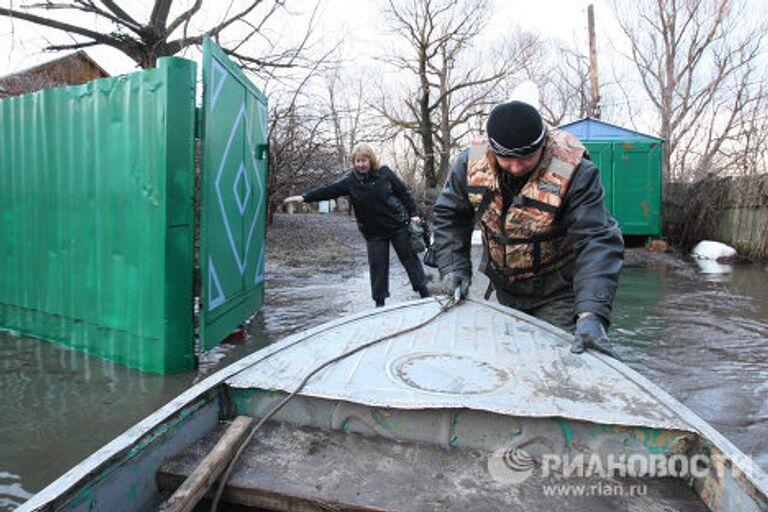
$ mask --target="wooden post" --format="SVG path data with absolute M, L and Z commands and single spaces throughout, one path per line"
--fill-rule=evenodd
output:
M 246 416 L 238 416 L 224 434 L 211 451 L 201 462 L 167 501 L 160 507 L 159 512 L 186 512 L 192 510 L 225 469 L 249 431 L 253 418 Z
M 600 94 L 599 89 L 596 50 L 596 44 L 594 26 L 594 15 L 593 4 L 588 5 L 588 27 L 589 41 L 590 63 L 591 100 L 590 104 L 589 115 L 597 119 L 601 118 Z

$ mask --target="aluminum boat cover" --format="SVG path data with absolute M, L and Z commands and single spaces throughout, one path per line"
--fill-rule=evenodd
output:
M 658 388 L 620 362 L 592 351 L 579 355 L 570 353 L 572 335 L 530 316 L 496 304 L 468 300 L 441 313 L 441 306 L 435 299 L 424 299 L 366 312 L 338 320 L 292 336 L 261 351 L 253 364 L 227 380 L 228 386 L 292 392 L 306 375 L 323 363 L 368 342 L 400 331 L 404 332 L 359 351 L 322 370 L 309 381 L 300 394 L 306 396 L 345 401 L 372 406 L 400 409 L 465 408 L 521 417 L 559 417 L 608 424 L 694 431 L 693 427 L 652 392 Z M 433 317 L 437 317 L 419 329 L 407 330 Z

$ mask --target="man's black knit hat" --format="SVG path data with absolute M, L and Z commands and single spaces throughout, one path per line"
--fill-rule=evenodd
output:
M 487 133 L 490 145 L 496 155 L 509 158 L 519 158 L 527 156 L 533 153 L 543 145 L 546 133 L 546 126 L 537 110 L 532 106 L 526 103 L 518 101 L 513 101 L 506 103 L 500 104 L 493 108 L 487 120 Z

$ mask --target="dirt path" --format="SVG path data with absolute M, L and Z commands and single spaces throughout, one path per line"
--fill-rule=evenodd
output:
M 267 260 L 282 266 L 295 267 L 303 267 L 318 266 L 325 269 L 355 265 L 365 260 L 366 256 L 364 240 L 357 227 L 354 217 L 345 215 L 327 214 L 275 214 L 273 222 L 267 229 Z

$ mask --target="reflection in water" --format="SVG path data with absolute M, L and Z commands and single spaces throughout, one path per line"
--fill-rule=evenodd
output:
M 203 356 L 198 371 L 169 376 L 145 374 L 50 343 L 0 332 L 0 387 L 3 391 L 0 412 L 0 508 L 8 510 L 185 389 L 220 368 L 284 336 L 343 315 L 372 307 L 365 261 L 342 274 L 313 269 L 267 267 L 266 307 L 255 317 L 244 339 L 229 342 Z M 698 413 L 768 470 L 768 273 L 760 266 L 735 266 L 731 274 L 719 274 L 719 281 L 708 280 L 693 263 L 647 268 L 626 268 L 622 275 L 610 333 L 626 362 Z M 390 303 L 416 298 L 401 265 L 392 264 Z M 471 294 L 479 301 L 485 288 L 482 277 L 476 277 Z
M 177 376 L 163 377 L 139 372 L 50 343 L 0 332 L 0 384 L 4 397 L 0 407 L 0 470 L 21 475 L 23 488 L 34 492 L 105 443 L 137 420 L 136 411 L 150 412 L 189 385 L 189 377 Z
M 696 258 L 694 260 L 702 275 L 709 278 L 705 280 L 716 281 L 721 281 L 718 277 L 724 274 L 729 274 L 733 272 L 733 266 L 730 264 L 720 263 L 715 260 L 702 259 Z
M 12 510 L 31 497 L 32 493 L 28 492 L 22 487 L 21 478 L 18 476 L 4 471 L 0 471 L 0 510 Z

